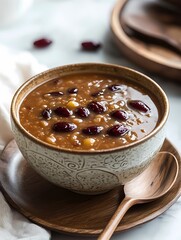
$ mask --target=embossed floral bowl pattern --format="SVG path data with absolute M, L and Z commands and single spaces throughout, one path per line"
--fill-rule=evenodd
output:
M 26 159 L 37 172 L 51 182 L 64 188 L 84 194 L 97 194 L 108 191 L 129 181 L 141 173 L 149 164 L 161 147 L 165 138 L 165 125 L 169 111 L 169 106 L 167 98 L 162 89 L 152 80 L 148 77 L 131 69 L 115 65 L 94 63 L 85 63 L 63 66 L 48 70 L 33 77 L 22 85 L 15 94 L 11 106 L 11 117 L 13 133 L 20 150 Z M 94 72 L 112 74 L 126 79 L 130 79 L 136 84 L 138 83 L 152 91 L 156 98 L 159 106 L 160 116 L 159 122 L 156 128 L 149 134 L 145 137 L 131 144 L 113 149 L 109 149 L 92 151 L 80 151 L 59 148 L 37 139 L 25 130 L 21 125 L 19 119 L 19 107 L 22 101 L 27 94 L 38 85 L 42 84 L 48 80 L 64 75 L 77 73 L 78 72 Z

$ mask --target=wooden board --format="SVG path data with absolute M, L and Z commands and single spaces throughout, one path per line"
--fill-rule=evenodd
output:
M 125 26 L 123 22 L 124 18 L 128 18 L 134 15 L 140 15 L 150 14 L 151 10 L 149 9 L 156 7 L 158 3 L 160 4 L 159 0 L 150 0 L 146 1 L 142 0 L 119 0 L 113 9 L 111 19 L 111 28 L 113 35 L 114 40 L 121 51 L 128 59 L 144 69 L 155 75 L 172 80 L 181 82 L 181 54 L 177 53 L 171 49 L 167 48 L 167 47 L 156 44 L 153 42 L 150 43 L 143 38 L 137 38 L 133 36 L 128 35 L 125 30 Z M 166 30 L 176 38 L 180 41 L 181 31 L 181 27 L 180 23 L 181 21 L 181 17 L 179 17 L 178 22 L 179 24 L 170 24 L 172 25 L 165 24 Z
M 181 7 L 181 1 L 179 0 L 160 0 L 163 1 L 168 4 L 170 4 L 171 7 L 175 7 L 176 8 Z
M 95 196 L 80 195 L 58 187 L 50 183 L 38 175 L 28 164 L 19 151 L 14 139 L 5 148 L 0 161 L 0 177 L 1 187 L 4 194 L 9 203 L 20 212 L 34 222 L 55 231 L 71 234 L 86 235 L 96 235 L 100 233 L 111 217 L 124 196 L 123 192 L 121 187 L 113 190 L 107 193 Z M 181 162 L 180 155 L 171 143 L 167 140 L 165 140 L 162 150 L 170 151 L 172 153 L 179 159 L 179 175 L 173 189 L 162 198 L 153 202 L 132 207 L 123 218 L 115 232 L 120 232 L 146 222 L 158 216 L 169 208 L 177 199 L 181 193 Z

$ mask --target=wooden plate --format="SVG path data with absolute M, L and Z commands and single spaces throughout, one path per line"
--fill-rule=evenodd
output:
M 6 147 L 1 157 L 0 164 L 0 178 L 2 189 L 6 198 L 12 206 L 34 222 L 55 231 L 72 234 L 87 235 L 96 235 L 100 233 L 105 226 L 120 202 L 124 198 L 122 188 L 115 189 L 107 193 L 95 196 L 80 195 L 58 187 L 48 182 L 38 175 L 28 164 L 19 151 L 14 140 L 13 139 Z M 168 209 L 177 199 L 181 193 L 181 162 L 180 155 L 171 143 L 167 140 L 165 140 L 162 150 L 170 151 L 172 153 L 178 158 L 180 168 L 178 178 L 172 190 L 162 198 L 154 202 L 135 206 L 130 209 L 124 217 L 115 232 L 119 232 L 125 230 L 146 222 L 156 217 Z
M 111 20 L 111 27 L 116 44 L 124 55 L 137 65 L 150 72 L 156 75 L 173 80 L 181 81 L 181 54 L 177 54 L 177 53 L 165 47 L 144 41 L 144 39 L 138 40 L 138 38 L 128 36 L 123 29 L 124 25 L 122 19 L 130 16 L 133 14 L 141 14 L 148 9 L 148 4 L 154 4 L 160 0 L 147 0 L 149 1 L 142 0 L 136 1 L 138 0 L 119 0 L 113 9 Z M 174 25 L 168 25 L 168 31 L 178 38 L 180 38 L 181 32 L 181 27 Z

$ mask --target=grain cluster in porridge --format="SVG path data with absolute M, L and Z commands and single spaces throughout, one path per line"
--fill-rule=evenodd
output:
M 96 150 L 109 149 L 122 146 L 142 138 L 151 132 L 156 126 L 159 118 L 158 111 L 152 95 L 142 87 L 137 85 L 135 86 L 131 81 L 127 81 L 111 75 L 91 73 L 82 73 L 62 77 L 50 80 L 39 86 L 32 91 L 26 96 L 21 105 L 19 111 L 20 121 L 22 125 L 30 134 L 43 141 L 61 148 L 76 150 Z

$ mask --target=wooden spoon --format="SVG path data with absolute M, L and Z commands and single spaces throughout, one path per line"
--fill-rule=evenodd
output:
M 123 217 L 130 207 L 136 204 L 144 203 L 152 201 L 157 199 L 161 197 L 167 193 L 172 187 L 177 178 L 179 169 L 178 161 L 174 155 L 168 152 L 159 152 L 155 158 L 146 170 L 141 174 L 131 181 L 125 184 L 124 189 L 125 197 L 118 207 L 116 211 L 112 217 L 103 231 L 98 238 L 98 240 L 108 240 L 112 235 L 114 231 Z
M 174 50 L 181 54 L 181 41 L 179 41 L 180 37 L 178 35 L 178 40 L 177 38 L 173 36 L 173 32 L 168 30 L 170 29 L 168 27 L 167 29 L 164 25 L 153 19 L 148 19 L 150 18 L 143 15 L 132 15 L 128 17 L 126 17 L 123 21 L 123 22 L 125 25 L 136 33 L 143 37 L 145 36 L 146 37 L 153 41 L 156 41 L 161 44 L 173 49 Z

